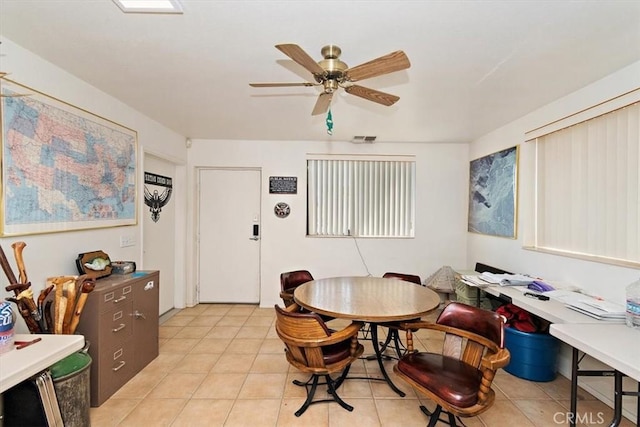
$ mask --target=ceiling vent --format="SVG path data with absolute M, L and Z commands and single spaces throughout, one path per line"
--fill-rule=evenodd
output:
M 374 143 L 377 137 L 375 136 L 354 136 L 351 142 L 357 144 L 369 144 Z

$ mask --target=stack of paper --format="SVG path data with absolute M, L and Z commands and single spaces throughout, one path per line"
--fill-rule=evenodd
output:
M 622 322 L 625 318 L 625 307 L 619 304 L 590 297 L 588 297 L 578 301 L 574 301 L 567 303 L 567 307 L 599 320 L 615 321 Z
M 520 274 L 496 274 L 485 272 L 479 276 L 483 279 L 488 282 L 498 284 L 502 286 L 526 286 L 532 283 L 535 279 L 531 277 Z
M 461 277 L 461 281 L 466 284 L 470 286 L 477 287 L 486 287 L 493 283 L 491 283 L 485 280 L 479 275 L 462 275 Z

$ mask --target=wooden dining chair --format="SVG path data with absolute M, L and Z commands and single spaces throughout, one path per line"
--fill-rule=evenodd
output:
M 306 270 L 296 270 L 280 273 L 280 279 L 281 289 L 280 296 L 286 307 L 294 304 L 293 293 L 296 287 L 304 283 L 314 280 L 314 279 L 310 272 Z
M 398 356 L 399 358 L 406 352 L 406 348 L 403 344 L 399 334 L 400 324 L 399 322 L 393 322 L 391 323 L 385 323 L 380 325 L 388 328 L 388 332 L 385 340 L 380 347 L 380 351 L 383 352 L 390 346 L 392 342 Z M 419 285 L 422 285 L 422 281 L 419 275 L 391 272 L 387 272 L 381 277 L 386 278 L 392 278 L 401 280 Z
M 442 412 L 447 413 L 449 425 L 456 426 L 456 417 L 473 417 L 485 411 L 494 403 L 495 394 L 491 386 L 497 370 L 507 365 L 510 359 L 510 353 L 504 346 L 504 318 L 494 312 L 460 303 L 453 302 L 445 307 L 435 323 L 422 322 L 412 322 L 405 325 L 407 340 L 408 353 L 402 357 L 394 367 L 394 372 L 416 390 L 435 402 L 437 406 L 432 413 L 424 406 L 419 407 L 430 418 L 429 427 L 435 426 L 440 419 Z M 413 329 L 427 329 L 444 332 L 443 348 L 441 353 L 423 352 L 414 352 Z
M 289 363 L 301 371 L 312 374 L 306 382 L 295 380 L 294 385 L 306 387 L 307 397 L 304 403 L 295 413 L 299 418 L 311 404 L 335 401 L 348 411 L 352 411 L 353 407 L 342 400 L 338 395 L 337 390 L 348 374 L 351 364 L 359 358 L 364 349 L 357 339 L 358 332 L 363 325 L 363 322 L 353 322 L 339 331 L 329 329 L 318 313 L 300 312 L 295 303 L 284 309 L 275 304 L 276 318 L 276 332 L 286 346 L 286 358 Z M 315 391 L 318 385 L 326 385 L 328 394 L 332 399 L 322 399 L 314 400 Z M 335 380 L 330 376 L 335 373 L 341 373 Z M 318 382 L 322 377 L 324 382 Z

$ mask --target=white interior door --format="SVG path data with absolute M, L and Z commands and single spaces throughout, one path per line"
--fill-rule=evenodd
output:
M 199 237 L 198 260 L 198 286 L 200 302 L 260 303 L 260 277 L 259 270 L 260 248 L 260 203 L 261 171 L 253 169 L 199 169 L 198 223 Z

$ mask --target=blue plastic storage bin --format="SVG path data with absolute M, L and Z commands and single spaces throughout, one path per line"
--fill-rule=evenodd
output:
M 542 382 L 555 380 L 557 370 L 557 358 L 559 346 L 557 339 L 547 333 L 531 333 L 519 331 L 511 327 L 505 327 L 505 346 L 509 351 L 511 356 L 509 364 L 504 369 L 504 370 L 518 377 L 529 380 Z

